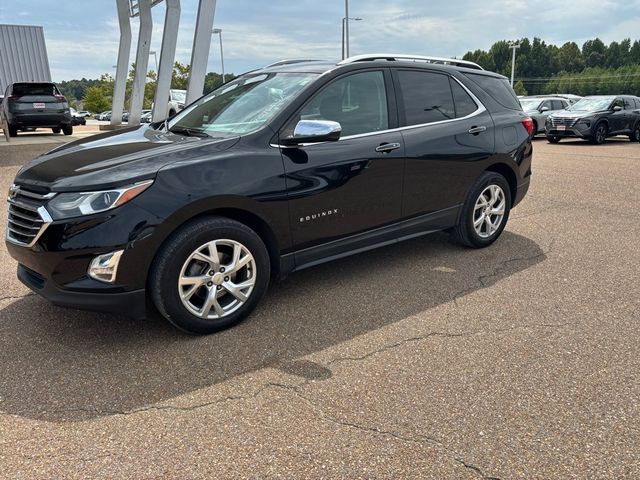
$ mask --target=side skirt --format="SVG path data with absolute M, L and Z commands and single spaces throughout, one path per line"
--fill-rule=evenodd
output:
M 280 272 L 283 277 L 289 273 L 380 247 L 444 230 L 455 226 L 462 204 L 439 211 L 408 219 L 392 224 L 319 245 L 296 251 L 282 256 L 280 260 Z

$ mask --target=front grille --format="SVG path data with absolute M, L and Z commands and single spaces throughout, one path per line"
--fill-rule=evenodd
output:
M 9 205 L 6 238 L 13 243 L 24 246 L 32 246 L 42 234 L 52 220 L 44 207 L 45 202 L 54 196 L 56 193 L 41 194 L 18 187 L 13 185 L 10 190 L 8 199 Z
M 572 127 L 576 124 L 579 119 L 578 118 L 564 117 L 551 117 L 551 123 L 553 127 L 561 126 Z

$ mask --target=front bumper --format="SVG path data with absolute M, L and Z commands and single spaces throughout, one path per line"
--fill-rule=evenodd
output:
M 580 122 L 576 124 L 571 126 L 567 126 L 563 129 L 559 129 L 557 126 L 555 127 L 547 123 L 545 127 L 545 133 L 547 136 L 558 137 L 588 138 L 592 135 L 591 128 L 591 124 L 588 124 Z
M 7 239 L 6 246 L 10 254 L 18 263 L 18 278 L 32 290 L 55 304 L 75 308 L 124 314 L 134 318 L 144 318 L 146 307 L 145 292 L 147 273 L 159 245 L 153 233 L 161 220 L 130 202 L 114 211 L 87 217 L 51 222 L 33 246 L 18 245 Z M 115 284 L 103 283 L 88 276 L 89 264 L 96 256 L 118 250 L 124 250 L 118 268 Z
M 125 315 L 135 319 L 144 319 L 146 315 L 146 294 L 144 289 L 117 293 L 97 293 L 65 290 L 58 287 L 50 280 L 20 264 L 17 269 L 18 279 L 29 288 L 55 305 L 85 310 L 105 312 Z

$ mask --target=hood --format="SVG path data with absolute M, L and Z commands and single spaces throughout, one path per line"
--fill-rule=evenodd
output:
M 564 111 L 554 113 L 549 116 L 551 117 L 574 118 L 580 118 L 594 115 L 603 112 L 593 111 L 570 111 L 562 110 Z
M 23 167 L 18 173 L 15 183 L 30 187 L 37 191 L 82 191 L 106 189 L 155 177 L 158 170 L 170 164 L 184 160 L 191 160 L 199 155 L 208 156 L 232 147 L 240 138 L 210 138 L 188 137 L 154 129 L 149 126 L 141 126 L 117 131 L 100 134 L 66 144 L 39 157 Z

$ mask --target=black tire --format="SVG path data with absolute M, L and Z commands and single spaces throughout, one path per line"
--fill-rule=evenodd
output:
M 630 135 L 629 136 L 630 141 L 633 142 L 640 142 L 640 122 L 634 126 L 634 127 Z
M 478 178 L 471 188 L 464 202 L 458 223 L 452 232 L 452 237 L 454 241 L 463 245 L 474 248 L 482 248 L 490 245 L 497 240 L 503 231 L 507 223 L 512 202 L 510 186 L 505 177 L 498 173 L 489 171 L 485 171 Z M 476 214 L 475 208 L 476 202 L 480 200 L 480 196 L 491 186 L 497 186 L 502 190 L 504 197 L 504 212 L 501 222 L 496 230 L 491 235 L 484 237 L 477 232 L 474 226 L 474 222 Z
M 61 128 L 59 127 L 55 127 L 51 129 L 54 134 L 58 134 L 61 133 Z
M 9 137 L 17 137 L 18 133 L 18 131 L 17 127 L 10 125 L 8 125 L 8 131 Z
M 538 127 L 538 125 L 536 121 L 534 120 L 532 120 L 533 126 L 533 131 L 531 135 L 531 138 L 533 138 L 537 136 L 539 132 Z
M 172 109 L 169 112 L 169 117 L 172 117 L 176 115 L 176 111 Z
M 178 329 L 191 334 L 208 334 L 234 326 L 246 318 L 259 302 L 267 290 L 270 277 L 270 261 L 267 249 L 260 237 L 246 225 L 227 218 L 212 216 L 191 221 L 172 234 L 157 254 L 150 271 L 148 286 L 149 294 L 159 312 Z M 178 283 L 183 267 L 191 255 L 209 241 L 223 239 L 239 242 L 253 255 L 255 266 L 255 282 L 253 288 L 246 301 L 235 311 L 216 319 L 205 319 L 189 311 L 180 298 Z M 199 287 L 204 295 L 213 285 L 213 281 Z M 201 291 L 196 290 L 196 300 Z M 204 264 L 206 271 L 210 268 Z M 232 295 L 224 290 L 224 294 Z
M 608 128 L 606 122 L 599 122 L 594 128 L 592 136 L 590 138 L 590 143 L 597 145 L 601 145 L 605 142 L 608 135 Z
M 71 125 L 66 125 L 62 127 L 62 131 L 64 134 L 64 135 L 68 136 L 73 134 L 73 126 Z
M 561 137 L 557 136 L 553 136 L 547 135 L 546 137 L 548 142 L 554 144 L 556 144 L 560 142 L 561 141 Z

